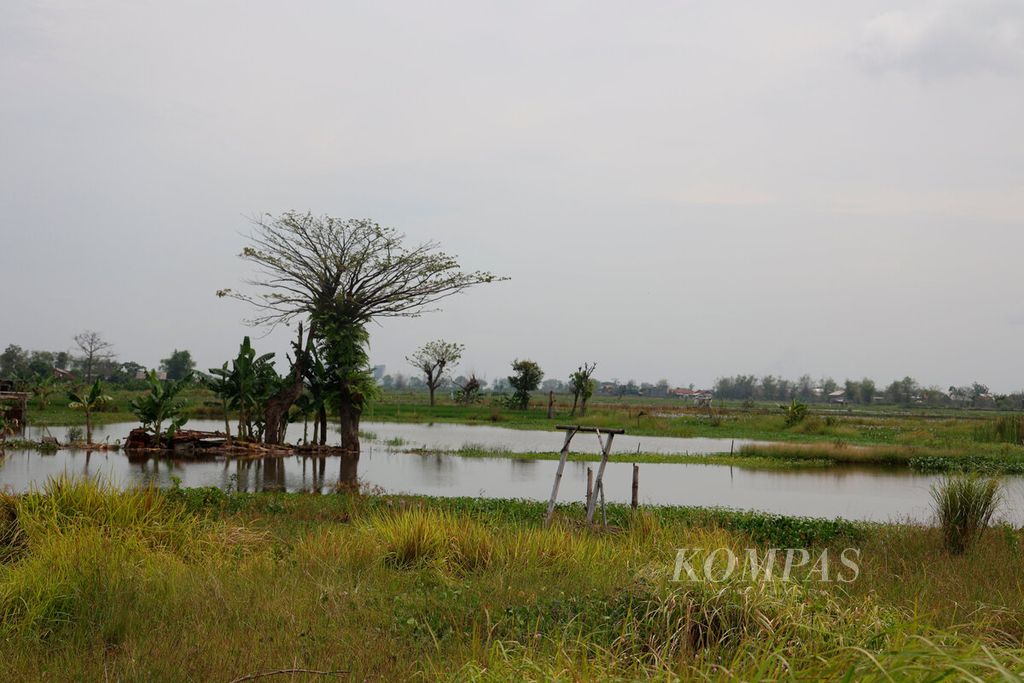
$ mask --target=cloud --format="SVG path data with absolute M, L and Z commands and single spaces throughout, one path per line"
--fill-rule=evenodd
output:
M 873 72 L 904 72 L 914 74 L 925 80 L 955 77 L 980 73 L 1007 74 L 1024 74 L 1024 4 L 1013 0 L 960 0 L 941 7 L 906 11 L 900 10 L 885 12 L 865 23 L 857 54 L 867 69 Z

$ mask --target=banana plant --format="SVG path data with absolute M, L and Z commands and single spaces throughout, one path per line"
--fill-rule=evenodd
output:
M 240 439 L 252 439 L 260 427 L 263 406 L 268 397 L 274 393 L 280 380 L 271 362 L 275 354 L 269 353 L 257 356 L 247 335 L 240 346 L 238 356 L 232 361 L 230 371 L 226 362 L 221 368 L 209 369 L 213 378 L 207 385 L 220 397 L 225 408 L 238 411 L 239 416 L 237 434 Z
M 36 397 L 40 409 L 45 410 L 49 404 L 49 397 L 61 389 L 54 377 L 51 375 L 40 380 L 33 385 L 31 389 L 32 394 Z
M 85 416 L 86 434 L 86 445 L 92 444 L 92 413 L 102 408 L 114 400 L 108 395 L 104 394 L 101 382 L 97 379 L 87 392 L 74 391 L 68 392 L 69 408 L 83 411 Z
M 152 432 L 158 440 L 170 441 L 175 433 L 184 425 L 188 418 L 182 413 L 186 403 L 177 399 L 178 394 L 192 382 L 192 373 L 188 372 L 183 378 L 173 381 L 161 382 L 155 371 L 151 371 L 147 377 L 150 392 L 130 401 L 130 409 L 142 423 L 144 428 Z M 166 432 L 162 431 L 163 422 L 169 420 L 169 426 Z

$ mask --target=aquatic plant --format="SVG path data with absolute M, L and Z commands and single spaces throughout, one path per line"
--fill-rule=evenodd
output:
M 944 545 L 951 554 L 960 555 L 970 549 L 985 531 L 989 524 L 1002 499 L 1000 482 L 993 478 L 983 478 L 975 475 L 949 477 L 932 486 L 931 493 L 942 532 Z

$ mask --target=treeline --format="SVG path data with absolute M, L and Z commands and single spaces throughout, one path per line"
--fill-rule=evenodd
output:
M 85 331 L 72 338 L 78 351 L 27 350 L 17 344 L 9 344 L 0 355 L 0 380 L 10 380 L 28 387 L 52 378 L 56 375 L 88 382 L 99 379 L 111 384 L 141 388 L 145 386 L 145 380 L 141 377 L 147 370 L 146 366 L 133 361 L 120 361 L 114 351 L 114 345 L 97 332 Z M 169 380 L 180 379 L 196 366 L 189 351 L 176 349 L 166 358 L 161 360 L 159 369 Z
M 858 404 L 887 403 L 900 405 L 961 406 L 1016 409 L 1024 406 L 1024 393 L 993 394 L 987 385 L 977 382 L 962 386 L 951 386 L 945 389 L 938 386 L 923 386 L 912 377 L 899 378 L 880 388 L 873 379 L 846 380 L 841 384 L 832 378 L 825 377 L 815 380 L 806 374 L 794 381 L 774 376 L 736 375 L 718 378 L 714 386 L 714 394 L 716 399 L 790 401 L 794 399 L 806 402 L 818 402 L 839 401 Z

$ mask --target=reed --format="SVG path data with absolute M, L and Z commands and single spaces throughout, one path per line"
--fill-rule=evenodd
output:
M 974 475 L 948 477 L 931 487 L 931 493 L 935 509 L 942 532 L 944 545 L 951 554 L 958 555 L 963 554 L 973 546 L 988 527 L 993 516 L 1002 501 L 1001 483 L 995 478 L 984 478 Z

